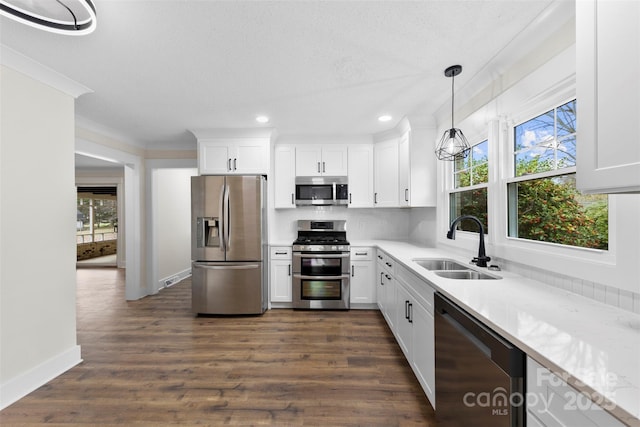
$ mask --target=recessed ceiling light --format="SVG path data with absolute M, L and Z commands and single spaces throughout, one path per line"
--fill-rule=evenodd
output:
M 392 116 L 388 115 L 382 115 L 378 117 L 378 120 L 381 122 L 387 122 L 391 120 L 392 120 Z
M 260 123 L 267 123 L 269 122 L 269 118 L 268 117 L 263 115 L 260 115 L 256 117 L 256 121 Z

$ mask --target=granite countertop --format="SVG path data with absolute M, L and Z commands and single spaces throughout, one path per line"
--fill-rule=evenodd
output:
M 459 280 L 443 278 L 413 262 L 412 258 L 448 258 L 467 264 L 469 260 L 441 249 L 423 247 L 401 242 L 377 240 L 352 242 L 350 246 L 375 246 L 380 248 L 488 326 L 520 348 L 536 361 L 561 377 L 577 389 L 600 401 L 604 397 L 609 412 L 628 425 L 640 427 L 640 315 L 627 311 L 506 271 L 493 271 L 489 273 L 501 276 L 502 280 Z

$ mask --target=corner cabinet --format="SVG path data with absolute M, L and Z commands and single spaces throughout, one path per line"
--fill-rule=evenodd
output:
M 200 175 L 243 174 L 268 174 L 269 166 L 269 138 L 213 138 L 209 139 L 198 139 L 198 167 Z
M 577 146 L 577 185 L 580 190 L 590 193 L 611 193 L 640 192 L 640 108 L 640 80 L 638 74 L 640 67 L 640 1 L 626 1 L 580 0 L 576 4 L 576 71 L 577 97 L 579 105 L 579 142 Z

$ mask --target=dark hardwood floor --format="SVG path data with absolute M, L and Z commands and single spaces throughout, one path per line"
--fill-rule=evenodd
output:
M 435 426 L 434 413 L 381 314 L 376 310 L 318 311 L 271 310 L 261 316 L 243 317 L 193 317 L 190 308 L 190 281 L 186 280 L 153 296 L 130 302 L 124 301 L 124 272 L 116 269 L 79 269 L 77 273 L 78 341 L 82 349 L 82 363 L 0 412 L 0 426 L 49 424 L 102 425 L 178 425 L 369 426 Z

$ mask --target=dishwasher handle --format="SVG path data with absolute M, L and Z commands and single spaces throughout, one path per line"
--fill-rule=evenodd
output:
M 448 322 L 465 336 L 490 358 L 506 373 L 512 377 L 520 377 L 524 376 L 524 352 L 499 335 L 437 291 L 434 296 L 434 305 L 436 315 L 442 316 L 444 320 Z

